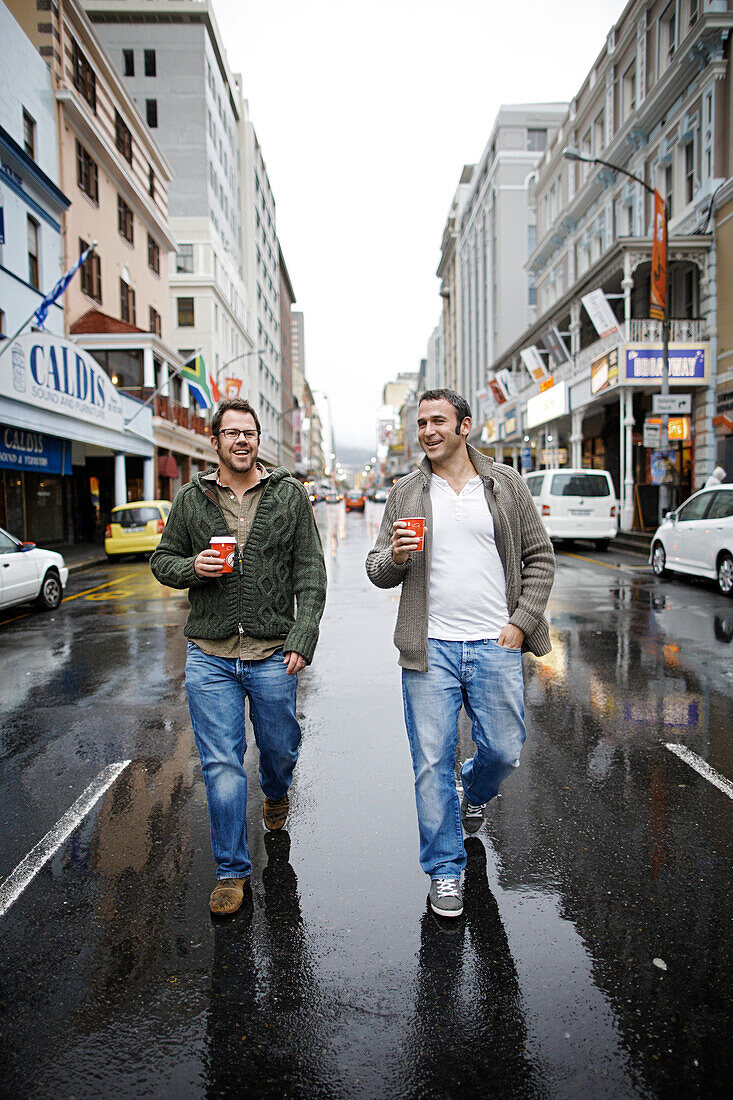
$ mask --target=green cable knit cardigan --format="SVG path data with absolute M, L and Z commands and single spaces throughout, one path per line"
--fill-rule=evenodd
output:
M 268 478 L 242 554 L 235 563 L 234 573 L 203 581 L 194 573 L 194 560 L 209 544 L 212 536 L 229 536 L 229 527 L 212 488 L 197 475 L 177 493 L 160 542 L 150 561 L 153 574 L 162 584 L 175 589 L 188 589 L 190 612 L 183 631 L 186 636 L 220 640 L 239 634 L 266 639 L 286 636 L 284 652 L 297 652 L 310 664 L 316 646 L 326 595 L 326 572 L 320 538 L 306 489 L 283 468 L 277 468 Z

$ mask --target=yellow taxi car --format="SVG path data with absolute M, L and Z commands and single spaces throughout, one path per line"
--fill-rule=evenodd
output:
M 105 551 L 108 559 L 123 554 L 150 554 L 157 548 L 171 508 L 171 502 L 166 500 L 153 500 L 149 501 L 135 501 L 113 508 L 105 532 Z

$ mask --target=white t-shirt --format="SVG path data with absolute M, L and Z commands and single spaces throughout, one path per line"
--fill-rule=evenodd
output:
M 428 636 L 435 639 L 465 641 L 481 639 L 496 639 L 509 620 L 504 569 L 496 547 L 493 518 L 485 497 L 483 482 L 478 475 L 470 479 L 458 495 L 444 479 L 433 474 L 431 480 L 432 525 Z

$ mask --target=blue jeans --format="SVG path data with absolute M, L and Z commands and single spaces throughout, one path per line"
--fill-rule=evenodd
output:
M 477 753 L 461 767 L 462 790 L 468 802 L 479 806 L 495 797 L 503 780 L 519 765 L 520 752 L 525 740 L 522 659 L 520 650 L 506 648 L 489 639 L 463 642 L 428 639 L 428 672 L 402 669 L 402 681 L 405 721 L 412 755 L 420 839 L 420 865 L 430 877 L 460 877 L 466 861 L 461 820 L 461 809 L 455 781 L 455 759 L 458 737 L 458 718 L 462 703 L 472 723 L 472 734 Z
M 251 874 L 252 867 L 248 850 L 246 816 L 247 778 L 243 763 L 246 748 L 245 723 L 245 699 L 249 699 L 251 721 L 260 755 L 259 781 L 265 796 L 278 802 L 288 792 L 297 758 L 302 733 L 296 717 L 297 675 L 286 675 L 282 649 L 265 660 L 244 661 L 207 655 L 193 643 L 188 642 L 185 681 L 193 730 L 202 768 L 211 825 L 211 842 L 218 878 L 245 877 Z

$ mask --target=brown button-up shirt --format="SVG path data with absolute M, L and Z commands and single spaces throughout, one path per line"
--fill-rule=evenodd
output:
M 231 535 L 236 539 L 238 550 L 242 551 L 251 530 L 254 519 L 269 473 L 258 462 L 257 467 L 260 477 L 259 482 L 244 493 L 240 502 L 231 489 L 220 482 L 219 469 L 203 476 L 203 480 L 212 482 L 220 505 L 227 521 Z M 286 639 L 262 639 L 238 634 L 228 638 L 218 640 L 194 638 L 190 639 L 205 653 L 213 656 L 251 661 L 266 659 L 282 646 Z

